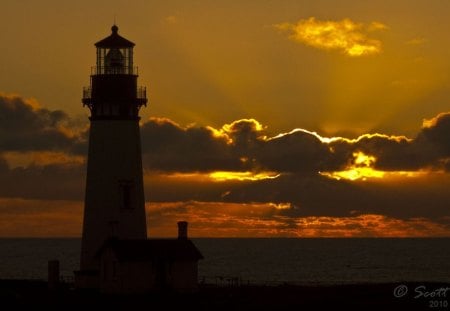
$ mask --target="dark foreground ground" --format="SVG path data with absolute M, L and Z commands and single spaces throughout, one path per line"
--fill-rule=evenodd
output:
M 0 280 L 0 310 L 9 310 L 6 306 L 22 307 L 31 310 L 45 308 L 62 310 L 86 308 L 104 310 L 142 310 L 146 309 L 159 310 L 308 310 L 350 310 L 450 310 L 450 284 L 438 283 L 419 283 L 367 284 L 332 286 L 257 286 L 219 287 L 203 285 L 197 293 L 191 294 L 157 293 L 135 296 L 113 296 L 90 292 L 80 292 L 72 289 L 67 284 L 56 291 L 48 291 L 46 282 L 42 281 L 8 280 Z

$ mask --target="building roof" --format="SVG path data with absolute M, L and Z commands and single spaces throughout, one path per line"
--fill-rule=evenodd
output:
M 124 38 L 118 34 L 118 27 L 115 25 L 111 26 L 112 34 L 109 36 L 95 43 L 96 48 L 130 48 L 135 46 L 136 45 L 132 42 Z
M 109 239 L 99 251 L 98 256 L 106 249 L 111 248 L 120 261 L 140 261 L 163 260 L 175 261 L 196 260 L 203 259 L 203 256 L 193 243 L 187 239 L 150 239 L 128 240 Z

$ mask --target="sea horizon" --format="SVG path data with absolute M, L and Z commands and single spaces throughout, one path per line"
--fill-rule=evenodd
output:
M 449 238 L 439 237 L 363 238 L 359 237 L 343 238 L 288 238 L 284 237 L 266 238 L 191 238 L 206 259 L 199 261 L 199 282 L 226 284 L 233 278 L 244 284 L 266 285 L 290 284 L 295 285 L 327 285 L 366 284 L 405 282 L 435 282 L 450 283 L 450 251 L 447 246 Z M 0 238 L 0 251 L 3 255 L 0 270 L 0 279 L 38 279 L 45 280 L 47 276 L 47 264 L 49 260 L 60 260 L 61 277 L 70 279 L 79 266 L 81 239 L 64 237 L 56 238 L 20 238 Z

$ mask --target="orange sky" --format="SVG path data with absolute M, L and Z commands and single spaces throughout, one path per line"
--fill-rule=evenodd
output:
M 0 60 L 2 92 L 16 93 L 28 98 L 33 97 L 50 109 L 63 109 L 74 115 L 88 115 L 80 105 L 81 87 L 89 82 L 89 69 L 95 62 L 93 43 L 107 35 L 115 15 L 121 33 L 136 43 L 136 62 L 140 68 L 140 82 L 148 87 L 151 107 L 143 112 L 145 116 L 164 116 L 185 125 L 193 123 L 216 126 L 238 119 L 252 117 L 269 126 L 273 134 L 301 127 L 331 135 L 342 133 L 354 135 L 377 131 L 393 134 L 413 135 L 423 118 L 430 118 L 448 109 L 448 96 L 450 85 L 450 36 L 446 33 L 450 26 L 450 4 L 445 1 L 430 1 L 407 0 L 366 2 L 343 0 L 338 6 L 332 0 L 312 1 L 273 0 L 232 2 L 226 1 L 144 1 L 86 1 L 68 2 L 52 0 L 18 2 L 7 0 L 2 2 L 3 17 L 0 21 L 4 46 Z M 332 32 L 308 37 L 305 32 L 328 26 L 333 28 Z M 347 51 L 358 47 L 373 48 L 369 53 L 348 55 Z M 345 24 L 351 28 L 344 32 Z
M 140 84 L 147 86 L 150 105 L 142 111 L 142 132 L 149 234 L 153 236 L 175 236 L 174 223 L 181 218 L 190 220 L 193 236 L 284 236 L 295 237 L 332 236 L 450 236 L 449 188 L 450 152 L 450 37 L 450 3 L 443 1 L 340 1 L 338 6 L 332 0 L 314 1 L 275 0 L 251 1 L 107 1 L 85 1 L 71 2 L 44 0 L 38 2 L 5 0 L 2 4 L 3 17 L 0 21 L 3 41 L 0 84 L 0 236 L 78 236 L 81 230 L 86 150 L 87 111 L 80 102 L 82 87 L 89 84 L 89 74 L 95 60 L 94 42 L 108 35 L 115 16 L 122 35 L 136 43 L 135 62 L 140 68 Z

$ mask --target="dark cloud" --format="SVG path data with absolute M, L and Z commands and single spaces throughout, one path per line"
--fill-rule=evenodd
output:
M 2 174 L 9 171 L 9 167 L 7 161 L 3 158 L 0 155 L 0 174 Z
M 67 125 L 70 123 L 70 119 L 66 113 L 60 110 L 53 111 L 39 107 L 35 104 L 18 96 L 8 96 L 0 95 L 0 151 L 22 151 L 64 150 L 68 151 L 75 150 L 81 151 L 83 149 L 81 146 L 85 145 L 81 138 L 74 134 L 72 135 Z
M 450 157 L 450 113 L 442 113 L 432 119 L 424 122 L 424 126 L 416 139 L 416 142 L 420 150 L 426 153 L 428 162 L 435 161 L 436 166 L 437 165 L 444 163 L 444 169 L 446 166 L 448 171 L 448 161 Z
M 304 173 L 316 173 L 322 170 L 331 168 L 332 154 L 328 146 L 323 143 L 315 136 L 303 131 L 298 131 L 293 133 L 269 140 L 260 141 L 260 147 L 255 155 L 255 161 L 261 165 L 265 169 L 281 172 Z
M 423 127 L 415 138 L 411 140 L 400 137 L 393 138 L 382 135 L 377 135 L 372 137 L 366 136 L 353 144 L 354 149 L 360 150 L 368 154 L 376 156 L 377 160 L 375 167 L 382 170 L 393 170 L 446 169 L 448 172 L 448 159 L 450 156 L 450 113 L 442 113 L 436 117 L 425 122 Z
M 306 132 L 297 132 L 274 139 L 267 139 L 263 134 L 262 126 L 254 120 L 240 120 L 224 126 L 220 131 L 206 127 L 190 127 L 184 128 L 166 119 L 152 119 L 141 126 L 141 130 L 143 143 L 144 165 L 148 168 L 156 170 L 181 172 L 194 171 L 211 171 L 218 170 L 229 171 L 268 170 L 284 172 L 315 172 L 327 165 L 327 161 L 331 155 L 328 146 L 324 145 L 317 137 Z
M 230 181 L 226 182 L 200 181 L 194 177 L 190 179 L 184 179 L 156 176 L 151 176 L 146 184 L 147 199 L 154 202 L 174 202 L 194 200 L 208 202 L 248 203 L 255 202 L 290 203 L 292 208 L 280 210 L 281 214 L 288 217 L 299 217 L 320 216 L 343 217 L 370 214 L 376 214 L 403 219 L 425 217 L 439 220 L 449 215 L 448 206 L 450 199 L 450 192 L 446 190 L 450 185 L 450 176 L 443 174 L 430 175 L 425 178 L 415 178 L 399 180 L 390 182 L 368 181 L 354 182 L 330 179 L 322 176 L 318 176 L 298 174 L 286 174 L 274 179 L 269 179 L 257 181 Z
M 440 115 L 429 122 L 428 126 L 423 127 L 415 139 L 411 139 L 401 136 L 391 136 L 380 134 L 366 134 L 352 140 L 343 138 L 327 141 L 316 134 L 300 129 L 268 139 L 264 134 L 264 127 L 255 120 L 238 120 L 218 130 L 205 127 L 190 127 L 184 128 L 166 119 L 152 119 L 142 126 L 143 149 L 147 168 L 165 171 L 210 171 L 214 170 L 247 171 L 258 171 L 265 170 L 290 173 L 309 173 L 314 174 L 320 171 L 331 171 L 342 170 L 351 163 L 357 151 L 376 157 L 372 167 L 387 171 L 414 171 L 420 169 L 437 169 L 448 168 L 448 158 L 450 158 L 450 113 Z
M 373 167 L 378 169 L 387 171 L 410 170 L 416 170 L 427 165 L 423 152 L 418 147 L 414 140 L 408 139 L 406 137 L 390 136 L 378 134 L 372 135 L 368 134 L 362 136 L 355 140 L 340 139 L 328 144 L 333 150 L 332 162 L 336 163 L 337 169 L 343 169 L 352 161 L 354 152 L 362 152 L 368 155 L 374 156 L 376 160 Z
M 0 197 L 7 198 L 41 199 L 54 200 L 83 200 L 84 196 L 85 174 L 85 166 L 81 164 L 54 164 L 41 166 L 37 165 L 31 165 L 27 167 L 23 167 L 9 168 L 5 161 L 0 156 Z
M 450 156 L 450 113 L 442 113 L 430 120 L 427 120 L 421 132 L 418 137 L 418 140 L 425 140 L 434 145 L 441 156 L 448 157 Z
M 214 136 L 212 131 L 207 128 L 201 127 L 193 127 L 183 128 L 171 121 L 166 119 L 153 119 L 143 124 L 141 128 L 143 157 L 144 159 L 144 167 L 155 170 L 184 172 L 189 171 L 209 171 L 221 169 L 224 170 L 239 170 L 241 165 L 239 158 L 233 155 L 233 151 L 227 144 L 225 138 L 218 138 Z

